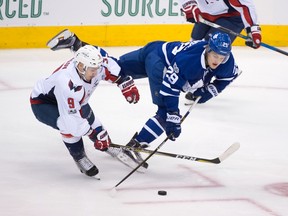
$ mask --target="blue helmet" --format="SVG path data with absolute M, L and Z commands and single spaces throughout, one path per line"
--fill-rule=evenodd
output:
M 225 56 L 229 56 L 231 51 L 231 40 L 227 33 L 216 32 L 211 35 L 209 40 L 208 43 L 208 52 L 213 51 L 218 54 L 221 55 Z

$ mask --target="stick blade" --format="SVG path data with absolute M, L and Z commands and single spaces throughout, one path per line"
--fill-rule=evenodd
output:
M 240 143 L 236 142 L 234 143 L 220 156 L 219 157 L 220 162 L 224 161 L 226 159 L 240 148 Z

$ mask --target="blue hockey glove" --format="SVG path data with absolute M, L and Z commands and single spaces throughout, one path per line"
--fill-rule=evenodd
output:
M 166 135 L 171 137 L 168 138 L 173 141 L 175 141 L 178 136 L 179 138 L 179 136 L 181 132 L 181 126 L 180 124 L 181 120 L 181 116 L 177 113 L 179 112 L 176 112 L 172 113 L 167 113 L 166 124 Z
M 216 85 L 210 84 L 205 87 L 200 88 L 196 90 L 193 94 L 194 97 L 198 97 L 201 96 L 201 99 L 197 102 L 200 103 L 204 103 L 213 97 L 216 97 L 218 95 L 218 91 L 216 87 L 214 86 Z

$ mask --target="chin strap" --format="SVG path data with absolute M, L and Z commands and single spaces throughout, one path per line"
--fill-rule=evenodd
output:
M 83 72 L 80 71 L 77 65 L 76 69 L 78 73 L 84 81 L 87 81 L 85 76 L 86 72 L 86 66 L 83 67 Z

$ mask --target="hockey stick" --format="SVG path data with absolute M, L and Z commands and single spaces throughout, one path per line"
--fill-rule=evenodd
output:
M 146 158 L 135 168 L 119 182 L 113 187 L 111 191 L 111 195 L 114 196 L 117 191 L 116 192 L 116 188 L 130 176 L 150 158 L 168 141 L 172 135 L 171 133 L 170 135 L 165 138 L 153 151 L 149 154 L 147 158 Z M 192 104 L 188 110 L 182 118 L 180 124 L 184 123 L 183 122 L 187 117 L 191 111 L 195 106 L 197 104 L 201 97 L 197 97 L 193 104 Z
M 193 156 L 189 156 L 185 155 L 171 153 L 158 151 L 154 153 L 157 155 L 170 157 L 175 158 L 192 161 L 202 162 L 206 163 L 219 164 L 224 161 L 224 160 L 235 152 L 240 148 L 240 144 L 236 142 L 235 142 L 224 152 L 219 156 L 213 159 L 202 158 Z M 136 148 L 128 146 L 118 145 L 120 144 L 111 143 L 110 146 L 112 147 L 121 148 L 124 150 L 131 150 L 136 152 L 140 152 L 150 154 L 154 151 L 152 150 L 144 149 L 140 148 Z
M 200 18 L 200 22 L 207 25 L 220 30 L 229 34 L 240 37 L 241 38 L 246 40 L 250 38 L 249 37 L 235 32 L 229 29 L 224 27 L 217 24 L 204 19 L 201 16 Z M 271 50 L 278 52 L 287 56 L 288 56 L 288 52 L 285 51 L 272 46 L 265 43 L 261 42 L 260 45 Z

